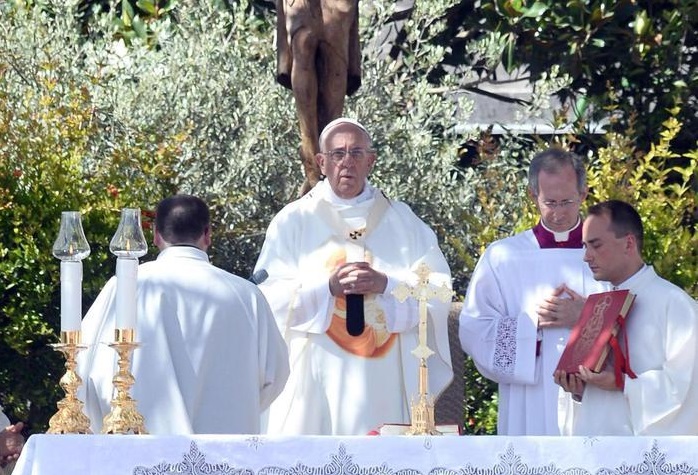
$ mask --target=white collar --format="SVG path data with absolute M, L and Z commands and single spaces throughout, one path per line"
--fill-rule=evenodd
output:
M 324 199 L 334 205 L 347 206 L 354 206 L 374 198 L 375 189 L 366 178 L 362 192 L 358 195 L 352 198 L 344 199 L 336 195 L 326 179 L 318 184 L 321 188 L 323 200 Z
M 190 258 L 207 262 L 209 262 L 208 255 L 200 249 L 193 246 L 186 246 L 172 245 L 162 250 L 157 256 L 157 260 L 161 260 L 173 258 Z
M 636 282 L 645 272 L 650 267 L 643 263 L 643 265 L 640 269 L 627 279 L 623 282 L 617 286 L 613 286 L 617 289 L 630 289 Z
M 554 235 L 555 242 L 564 242 L 569 240 L 569 234 L 574 230 L 581 224 L 581 220 L 578 215 L 578 219 L 575 225 L 568 230 L 567 231 L 557 232 L 547 227 L 542 218 L 540 221 L 542 227 L 549 232 Z

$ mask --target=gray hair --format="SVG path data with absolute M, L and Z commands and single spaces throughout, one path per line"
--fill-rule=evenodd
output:
M 530 164 L 528 174 L 528 183 L 529 189 L 533 196 L 538 196 L 539 188 L 539 175 L 541 171 L 552 174 L 557 174 L 564 166 L 570 166 L 574 169 L 577 179 L 577 188 L 581 194 L 586 188 L 586 169 L 582 160 L 577 154 L 555 147 L 551 147 L 535 155 Z

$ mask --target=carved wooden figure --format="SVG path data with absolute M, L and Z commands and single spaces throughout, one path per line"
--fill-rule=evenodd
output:
M 345 95 L 351 95 L 359 88 L 361 81 L 361 55 L 358 34 L 358 0 L 277 0 L 277 82 L 292 90 L 295 99 L 301 139 L 300 154 L 304 169 L 305 181 L 301 189 L 302 195 L 316 184 L 320 177 L 320 171 L 314 156 L 319 152 L 318 136 L 325 124 L 342 115 Z

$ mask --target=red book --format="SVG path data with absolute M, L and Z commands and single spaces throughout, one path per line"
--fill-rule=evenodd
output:
M 578 366 L 582 365 L 596 372 L 602 369 L 612 344 L 617 351 L 620 347 L 617 343 L 616 336 L 634 301 L 635 295 L 626 290 L 616 290 L 589 295 L 582 310 L 580 318 L 572 329 L 566 346 L 557 365 L 557 369 L 570 373 L 578 373 Z

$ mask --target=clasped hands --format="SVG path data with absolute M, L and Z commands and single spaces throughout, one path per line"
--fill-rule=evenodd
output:
M 566 284 L 562 284 L 555 289 L 550 297 L 546 298 L 541 304 L 538 309 L 538 328 L 571 328 L 576 323 L 580 316 L 585 301 L 584 297 L 570 289 Z
M 367 294 L 371 293 L 382 294 L 386 289 L 388 280 L 386 275 L 374 269 L 366 262 L 352 262 L 343 264 L 334 269 L 329 280 L 329 286 L 331 294 L 336 297 L 351 294 Z

